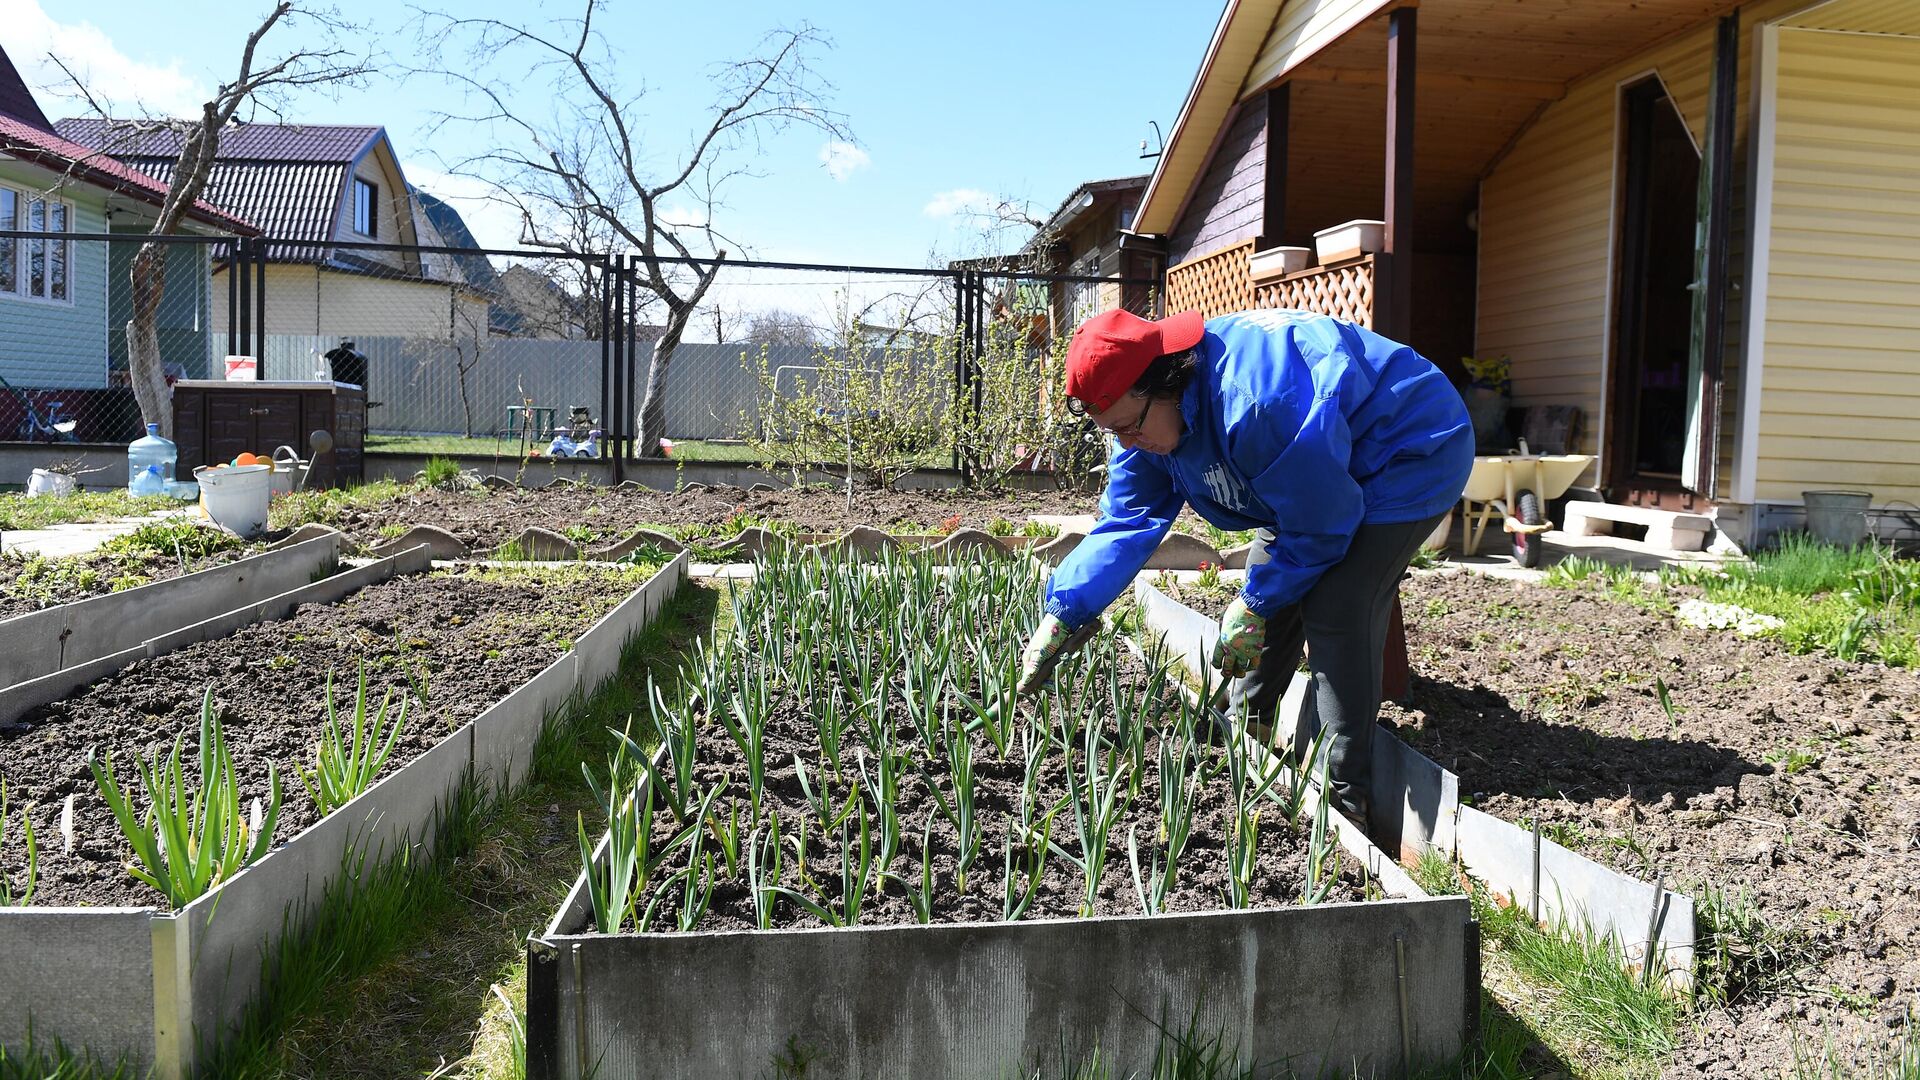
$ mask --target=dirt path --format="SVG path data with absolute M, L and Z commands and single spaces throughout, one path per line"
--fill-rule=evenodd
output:
M 42 872 L 34 903 L 41 906 L 164 903 L 157 892 L 131 878 L 121 866 L 131 854 L 85 763 L 89 747 L 111 753 L 122 788 L 136 784 L 136 757 L 168 752 L 176 736 L 187 735 L 183 759 L 192 774 L 202 696 L 210 689 L 233 752 L 244 800 L 265 795 L 268 762 L 280 769 L 285 804 L 275 834 L 283 842 L 316 819 L 316 808 L 294 773 L 295 765 L 312 767 L 330 672 L 343 710 L 350 710 L 356 671 L 367 664 L 371 708 L 390 687 L 397 703 L 410 687 L 424 688 L 425 702 L 409 709 L 406 729 L 384 769 L 387 773 L 429 749 L 557 658 L 577 635 L 645 579 L 639 568 L 623 573 L 578 567 L 555 571 L 465 571 L 410 575 L 364 589 L 336 605 L 303 606 L 291 620 L 262 624 L 152 660 L 140 661 L 0 730 L 0 768 L 15 807 L 34 806 Z M 58 839 L 59 806 L 75 795 L 76 844 L 68 854 Z M 0 866 L 22 866 L 19 838 L 10 832 Z
M 1667 1075 L 1776 1075 L 1791 1065 L 1794 1028 L 1815 1047 L 1830 1037 L 1839 1048 L 1888 1043 L 1920 987 L 1920 910 L 1913 901 L 1920 879 L 1920 791 L 1920 677 L 1910 671 L 1789 653 L 1776 643 L 1681 627 L 1657 602 L 1622 602 L 1592 586 L 1568 591 L 1448 573 L 1415 577 L 1402 587 L 1414 681 L 1411 701 L 1382 710 L 1408 740 L 1460 776 L 1461 797 L 1512 822 L 1539 820 L 1552 838 L 1622 870 L 1701 895 L 1705 886 L 1746 892 L 1788 956 L 1787 987 L 1773 991 L 1749 989 L 1726 1007 L 1706 1007 L 1689 1021 Z M 1664 682 L 1674 709 L 1671 720 L 1660 704 L 1656 680 Z

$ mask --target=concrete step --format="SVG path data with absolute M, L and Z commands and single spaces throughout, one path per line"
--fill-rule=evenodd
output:
M 1564 531 L 1575 536 L 1612 536 L 1614 525 L 1621 522 L 1646 528 L 1645 541 L 1649 546 L 1677 551 L 1703 551 L 1708 533 L 1712 528 L 1712 520 L 1705 515 L 1643 507 L 1582 501 L 1566 503 Z

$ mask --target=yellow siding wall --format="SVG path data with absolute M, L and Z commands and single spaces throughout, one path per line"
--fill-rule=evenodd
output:
M 1876 504 L 1896 499 L 1920 503 L 1920 39 L 1786 30 L 1780 32 L 1775 162 L 1756 499 L 1798 501 L 1804 487 L 1855 487 L 1873 490 Z
M 1619 84 L 1649 71 L 1659 74 L 1697 142 L 1703 141 L 1716 26 L 1710 22 L 1570 86 L 1565 97 L 1548 107 L 1483 183 L 1481 192 L 1476 352 L 1512 356 L 1515 404 L 1570 404 L 1583 408 L 1584 451 L 1597 454 L 1603 423 L 1604 363 L 1609 346 L 1613 195 Z M 1742 8 L 1734 159 L 1736 174 L 1729 280 L 1738 289 L 1744 272 L 1746 145 L 1755 25 L 1806 5 L 1806 0 L 1770 0 Z M 1732 292 L 1728 306 L 1718 494 L 1728 494 L 1738 408 L 1740 292 Z M 1597 483 L 1591 470 L 1580 483 Z
M 267 333 L 276 335 L 385 336 L 445 340 L 452 336 L 477 336 L 486 333 L 486 304 L 463 292 L 460 314 L 452 314 L 453 291 L 449 285 L 404 281 L 338 272 L 321 273 L 313 266 L 271 263 L 267 269 Z M 211 324 L 221 336 L 227 327 L 227 288 L 225 275 L 214 277 Z

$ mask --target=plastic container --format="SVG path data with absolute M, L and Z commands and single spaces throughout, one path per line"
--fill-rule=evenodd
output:
M 215 524 L 243 538 L 255 537 L 265 530 L 268 517 L 271 469 L 267 464 L 217 467 L 198 467 L 193 472 L 199 485 L 202 509 Z
M 26 492 L 30 496 L 39 496 L 43 495 L 62 496 L 75 494 L 77 490 L 77 480 L 73 475 L 40 468 L 36 468 L 32 470 Z
M 1866 513 L 1871 503 L 1871 492 L 1855 490 L 1808 490 L 1802 492 L 1809 532 L 1819 541 L 1841 547 L 1853 547 L 1862 543 L 1869 537 Z
M 159 424 L 146 424 L 147 435 L 129 444 L 127 453 L 129 473 L 128 485 L 130 493 L 136 495 L 158 495 L 164 493 L 166 483 L 174 479 L 174 472 L 177 460 L 177 449 L 174 443 L 159 435 Z
M 1312 251 L 1306 247 L 1278 246 L 1249 254 L 1249 272 L 1251 277 L 1257 280 L 1275 276 L 1296 273 L 1306 268 L 1309 264 Z
M 1361 255 L 1380 252 L 1384 245 L 1384 221 L 1372 219 L 1355 219 L 1314 233 L 1316 253 L 1321 264 L 1326 265 Z

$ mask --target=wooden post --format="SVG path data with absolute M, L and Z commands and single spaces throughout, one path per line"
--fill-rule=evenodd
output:
M 1417 7 L 1403 6 L 1390 12 L 1388 34 L 1384 222 L 1384 267 L 1377 285 L 1374 329 L 1387 337 L 1405 343 L 1410 335 L 1412 294 L 1416 27 Z
M 1266 92 L 1266 116 L 1262 230 L 1257 249 L 1263 250 L 1282 245 L 1285 210 L 1290 96 L 1290 84 L 1285 83 Z

